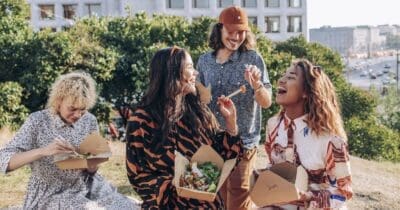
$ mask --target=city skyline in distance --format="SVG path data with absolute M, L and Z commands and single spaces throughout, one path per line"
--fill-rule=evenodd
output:
M 308 28 L 319 28 L 328 25 L 334 27 L 365 25 L 370 25 L 374 26 L 387 24 L 392 25 L 396 24 L 400 25 L 400 0 L 381 0 L 377 1 L 369 0 L 307 0 L 307 10 Z

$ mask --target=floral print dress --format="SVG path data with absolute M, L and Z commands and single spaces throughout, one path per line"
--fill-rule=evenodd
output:
M 31 172 L 31 176 L 29 180 L 25 199 L 23 209 L 128 209 L 140 209 L 139 205 L 128 198 L 120 194 L 97 173 L 91 177 L 92 181 L 89 194 L 89 186 L 86 181 L 89 175 L 85 170 L 62 170 L 57 167 L 54 162 L 53 157 L 45 157 L 30 163 Z M 98 126 L 96 118 L 91 113 L 85 113 L 77 122 L 72 125 L 65 124 L 58 115 L 54 115 L 48 110 L 43 110 L 31 114 L 16 134 L 14 138 L 0 150 L 0 172 L 7 173 L 7 169 L 10 159 L 14 154 L 27 151 L 38 148 L 44 147 L 51 143 L 58 135 L 66 140 L 74 146 L 78 147 L 81 141 L 89 134 L 94 131 L 98 131 Z
M 317 136 L 308 126 L 306 122 L 307 114 L 291 121 L 286 115 L 282 114 L 269 119 L 267 127 L 268 131 L 268 138 L 265 145 L 265 148 L 271 164 L 275 164 L 287 161 L 297 165 L 302 165 L 307 171 L 309 178 L 308 189 L 313 195 L 311 201 L 306 203 L 299 201 L 291 202 L 285 205 L 276 206 L 285 209 L 302 209 L 306 208 L 319 209 L 346 209 L 345 201 L 352 197 L 351 178 L 349 158 L 346 142 L 341 138 L 337 136 L 327 135 L 321 135 Z

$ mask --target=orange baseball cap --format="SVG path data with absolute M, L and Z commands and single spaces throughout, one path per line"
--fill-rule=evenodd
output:
M 250 31 L 250 29 L 248 25 L 248 17 L 245 11 L 241 7 L 237 6 L 231 6 L 221 11 L 219 18 L 219 23 L 222 23 L 225 28 L 229 31 Z

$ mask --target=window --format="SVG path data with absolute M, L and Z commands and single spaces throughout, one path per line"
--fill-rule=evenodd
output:
M 67 19 L 74 19 L 76 17 L 77 5 L 78 4 L 72 4 L 70 5 L 63 5 L 64 14 L 64 18 Z
M 288 16 L 288 27 L 287 32 L 302 32 L 302 29 L 301 16 Z
M 40 10 L 40 14 L 41 20 L 54 20 L 55 18 L 55 9 L 54 5 L 39 5 Z
M 265 0 L 265 7 L 275 8 L 279 8 L 280 6 L 280 0 Z
M 242 0 L 242 7 L 251 8 L 256 8 L 257 6 L 257 0 Z
M 295 8 L 297 8 L 301 7 L 301 0 L 288 0 L 288 7 Z
M 266 33 L 279 33 L 280 31 L 280 17 L 278 16 L 267 16 L 266 18 L 265 16 L 266 29 Z
M 249 24 L 253 24 L 253 25 L 257 26 L 257 17 L 253 16 L 249 16 L 248 19 Z
M 101 5 L 100 3 L 96 3 L 94 4 L 86 4 L 85 11 L 85 15 L 90 16 L 90 17 L 93 16 L 98 16 L 98 17 L 102 15 L 102 10 Z
M 192 0 L 192 7 L 195 8 L 208 8 L 210 7 L 209 2 L 209 0 Z
M 225 8 L 233 5 L 233 0 L 218 0 L 218 5 L 216 5 L 220 8 Z
M 58 30 L 56 28 L 50 27 L 43 27 L 38 30 L 43 31 L 50 30 L 51 32 L 55 32 Z
M 166 2 L 167 8 L 174 9 L 183 9 L 184 7 L 184 0 L 166 0 Z

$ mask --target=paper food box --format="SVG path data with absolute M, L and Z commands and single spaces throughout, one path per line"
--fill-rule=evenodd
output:
M 291 163 L 287 162 L 276 164 L 271 167 L 271 168 L 260 173 L 250 193 L 250 197 L 253 202 L 259 207 L 263 207 L 268 205 L 284 203 L 300 199 L 299 191 L 303 191 L 306 192 L 308 183 L 308 174 L 302 166 L 297 167 Z
M 107 161 L 110 156 L 111 158 L 111 151 L 106 139 L 102 137 L 98 132 L 94 132 L 85 137 L 85 138 L 81 143 L 76 153 L 55 155 L 54 160 L 55 164 L 61 169 L 84 169 L 89 167 L 89 159 L 93 159 L 96 165 L 103 162 Z
M 189 198 L 195 198 L 193 199 L 203 200 L 211 202 L 216 198 L 217 193 L 231 172 L 234 167 L 236 163 L 236 158 L 228 160 L 224 162 L 223 158 L 209 145 L 202 145 L 196 152 L 192 157 L 190 161 L 179 152 L 175 151 L 175 173 L 174 177 L 173 182 L 176 187 L 177 192 L 178 196 Z M 208 162 L 215 164 L 221 172 L 217 185 L 215 193 L 210 192 L 187 188 L 180 186 L 180 177 L 185 173 L 186 168 L 191 162 L 197 162 L 198 164 L 202 164 Z

